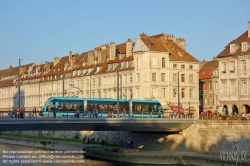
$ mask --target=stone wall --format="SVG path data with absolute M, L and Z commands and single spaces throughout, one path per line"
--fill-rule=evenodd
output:
M 117 144 L 126 146 L 128 140 L 133 140 L 134 144 L 134 147 L 146 149 L 162 150 L 183 151 L 192 151 L 202 153 L 215 154 L 219 155 L 221 151 L 234 151 L 237 147 L 239 151 L 240 150 L 245 150 L 249 151 L 248 156 L 250 155 L 250 121 L 239 121 L 223 120 L 219 121 L 207 120 L 197 120 L 188 128 L 179 133 L 175 134 L 170 134 L 162 133 L 158 134 L 154 133 L 140 133 L 136 132 L 116 131 L 49 131 L 27 131 L 22 133 L 28 134 L 53 137 L 71 138 L 75 138 L 77 134 L 81 140 L 85 137 L 88 138 L 93 138 L 100 143 L 102 139 L 107 140 L 111 144 Z

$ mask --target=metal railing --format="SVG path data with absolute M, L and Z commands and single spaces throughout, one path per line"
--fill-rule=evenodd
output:
M 174 111 L 165 111 L 160 113 L 156 112 L 135 112 L 131 117 L 128 112 L 124 113 L 121 113 L 117 115 L 116 110 L 115 112 L 109 111 L 101 111 L 96 114 L 95 113 L 90 111 L 84 112 L 79 112 L 79 115 L 75 114 L 75 112 L 70 111 L 72 112 L 48 111 L 40 112 L 42 111 L 36 111 L 36 116 L 34 111 L 24 111 L 23 116 L 24 114 L 24 118 L 49 118 L 47 117 L 56 118 L 179 118 L 179 116 L 178 112 Z M 8 118 L 6 117 L 13 118 L 20 118 L 20 114 L 19 111 L 0 111 L 0 117 L 3 118 Z M 193 118 L 193 114 L 184 113 L 180 113 L 180 118 L 184 119 L 185 118 Z
M 242 114 L 230 115 L 213 114 L 212 114 L 200 114 L 199 116 L 199 120 L 250 120 L 250 115 L 248 114 L 247 114 L 243 116 Z

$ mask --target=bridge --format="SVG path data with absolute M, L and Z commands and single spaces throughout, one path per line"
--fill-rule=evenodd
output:
M 12 118 L 8 119 L 3 117 L 0 121 L 0 131 L 26 131 L 30 130 L 34 131 L 38 131 L 42 130 L 47 131 L 139 131 L 162 132 L 179 132 L 187 128 L 193 124 L 193 119 L 183 119 L 175 118 L 177 119 L 167 118 L 78 118 L 34 118 L 18 119 Z
M 40 116 L 33 116 L 27 113 L 25 118 L 12 118 L 6 115 L 0 116 L 0 132 L 3 131 L 127 131 L 150 132 L 169 132 L 174 133 L 179 132 L 187 128 L 194 123 L 194 118 L 175 118 L 177 117 L 168 118 L 164 117 L 160 118 L 153 116 L 147 116 L 127 117 L 118 117 L 114 118 L 101 116 L 98 118 L 94 118 L 84 117 L 76 118 L 72 116 L 58 116 L 54 119 L 52 115 Z

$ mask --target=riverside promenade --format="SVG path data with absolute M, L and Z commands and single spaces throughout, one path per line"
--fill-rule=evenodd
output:
M 87 157 L 94 157 L 100 159 L 108 160 L 126 163 L 131 164 L 138 164 L 161 165 L 169 165 L 173 164 L 184 165 L 189 165 L 198 166 L 202 165 L 217 166 L 228 165 L 226 166 L 234 165 L 245 166 L 250 165 L 250 159 L 242 161 L 241 162 L 239 157 L 238 161 L 236 160 L 224 160 L 218 155 L 211 155 L 203 153 L 191 152 L 178 151 L 162 150 L 145 150 L 137 148 L 133 149 L 123 147 L 119 146 L 120 150 L 119 152 L 113 152 L 113 146 L 103 146 L 94 144 L 90 144 L 84 145 L 80 143 L 65 142 L 46 139 L 47 140 L 41 139 L 37 139 L 25 138 L 2 136 L 0 134 L 0 142 L 2 143 L 22 145 L 26 146 L 35 147 L 40 147 L 48 149 L 61 150 L 67 151 L 72 150 L 78 151 L 82 150 L 85 151 L 84 156 Z

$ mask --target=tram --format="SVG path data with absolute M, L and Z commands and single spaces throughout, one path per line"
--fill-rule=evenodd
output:
M 41 110 L 40 113 L 41 116 L 51 114 L 50 112 L 56 111 L 56 115 L 69 116 L 73 116 L 77 110 L 78 111 L 80 112 L 80 116 L 88 116 L 90 112 L 91 113 L 96 109 L 97 109 L 100 115 L 101 112 L 103 116 L 109 116 L 108 114 L 112 112 L 113 116 L 117 116 L 117 103 L 117 99 L 107 98 L 84 98 L 64 97 L 52 97 L 48 98 Z M 161 104 L 158 100 L 134 100 L 120 99 L 119 102 L 119 114 L 118 116 L 132 116 L 136 117 L 137 116 L 141 116 L 142 113 L 149 114 L 152 112 L 154 113 L 158 112 L 159 108 L 163 112 L 163 108 Z

